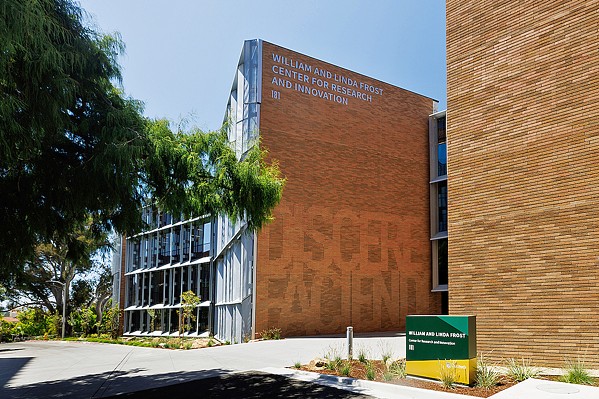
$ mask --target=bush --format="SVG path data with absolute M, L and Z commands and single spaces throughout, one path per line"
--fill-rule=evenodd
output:
M 587 385 L 594 385 L 593 383 L 594 381 L 589 372 L 584 366 L 584 363 L 579 359 L 576 361 L 567 361 L 564 369 L 567 372 L 558 379 L 563 382 L 576 384 Z
M 490 389 L 498 384 L 500 377 L 499 373 L 493 370 L 493 366 L 489 365 L 484 358 L 481 352 L 477 363 L 476 376 L 476 386 L 486 389 Z
M 20 335 L 32 337 L 35 336 L 43 336 L 47 331 L 47 316 L 45 312 L 38 308 L 30 308 L 18 312 L 17 317 L 19 321 L 15 326 L 13 335 Z
M 273 328 L 267 329 L 265 330 L 260 333 L 260 338 L 264 340 L 280 340 L 282 337 L 282 330 L 279 328 L 271 327 Z
M 347 361 L 349 362 L 344 362 L 339 371 L 341 375 L 345 376 L 349 376 L 351 372 L 351 362 Z
M 368 351 L 363 347 L 359 347 L 357 353 L 358 351 L 358 360 L 362 363 L 367 363 L 368 359 Z
M 530 378 L 538 377 L 540 370 L 530 365 L 530 362 L 523 359 L 521 364 L 515 359 L 512 358 L 508 360 L 507 367 L 507 377 L 516 382 L 520 382 Z
M 375 380 L 376 376 L 376 371 L 372 363 L 368 361 L 367 361 L 365 365 L 366 371 L 366 378 L 369 380 Z
M 406 364 L 404 359 L 400 359 L 393 362 L 389 367 L 389 372 L 395 376 L 399 378 L 404 378 L 407 376 L 406 369 Z

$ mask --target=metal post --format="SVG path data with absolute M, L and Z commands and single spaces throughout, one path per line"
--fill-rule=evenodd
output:
M 347 341 L 348 355 L 347 357 L 350 361 L 353 357 L 353 327 L 349 326 L 348 328 L 347 326 Z
M 66 306 L 67 288 L 66 283 L 63 283 L 63 296 L 62 325 L 62 339 L 66 338 L 65 337 L 66 316 Z

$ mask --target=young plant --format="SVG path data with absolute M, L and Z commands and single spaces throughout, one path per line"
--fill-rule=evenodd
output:
M 563 382 L 576 384 L 587 385 L 593 385 L 594 381 L 589 372 L 584 366 L 584 363 L 579 359 L 575 361 L 568 360 L 564 368 L 566 373 L 558 379 Z
M 498 384 L 500 378 L 500 374 L 493 370 L 493 366 L 487 363 L 482 353 L 481 353 L 478 360 L 477 364 L 476 375 L 476 386 L 485 389 L 490 389 Z
M 444 387 L 449 389 L 453 389 L 455 384 L 457 381 L 457 370 L 455 362 L 447 361 L 439 361 L 440 375 L 440 379 Z
M 343 365 L 341 366 L 339 371 L 342 376 L 349 376 L 351 372 L 351 362 L 347 361 L 348 362 L 343 362 Z
M 406 366 L 405 359 L 395 360 L 389 367 L 388 371 L 395 376 L 399 378 L 406 378 L 407 374 L 406 373 Z
M 516 382 L 520 382 L 530 378 L 536 377 L 540 374 L 540 370 L 530 365 L 530 362 L 523 359 L 521 365 L 516 359 L 512 358 L 508 360 L 507 367 L 507 377 Z
M 375 380 L 376 376 L 376 371 L 372 363 L 373 362 L 368 361 L 365 363 L 366 373 L 366 378 L 369 380 Z
M 343 362 L 342 360 L 340 347 L 335 346 L 329 346 L 327 350 L 324 355 L 324 357 L 327 361 L 324 367 L 328 370 L 338 370 Z
M 192 322 L 195 322 L 197 318 L 196 315 L 196 307 L 200 304 L 201 300 L 193 291 L 189 290 L 182 293 L 181 298 L 181 307 L 177 310 L 179 317 L 179 336 L 182 338 L 184 329 L 189 333 L 192 327 Z
M 296 361 L 294 364 L 294 368 L 299 369 L 302 367 L 302 363 L 300 361 Z
M 359 347 L 357 352 L 358 356 L 357 357 L 359 361 L 360 362 L 365 364 L 368 360 L 368 351 L 363 347 Z
M 382 361 L 386 364 L 388 360 L 392 358 L 393 356 L 393 351 L 389 342 L 387 342 L 380 340 L 379 345 Z

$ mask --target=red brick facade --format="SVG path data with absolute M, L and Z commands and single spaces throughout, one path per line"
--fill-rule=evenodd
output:
M 506 1 L 488 2 L 447 0 L 448 126 L 449 269 L 449 305 L 451 314 L 477 314 L 478 348 L 495 358 L 525 357 L 540 365 L 562 366 L 565 359 L 583 359 L 587 367 L 599 368 L 599 194 L 597 157 L 599 153 L 599 0 L 556 1 Z
M 275 210 L 276 220 L 258 234 L 256 274 L 256 333 L 270 327 L 280 327 L 286 336 L 334 333 L 343 333 L 351 324 L 356 332 L 404 330 L 406 314 L 435 313 L 440 311 L 440 294 L 431 293 L 429 218 L 428 115 L 433 111 L 433 100 L 280 47 L 264 42 L 262 64 L 262 100 L 260 122 L 261 143 L 279 163 L 287 182 L 281 203 Z M 287 58 L 275 60 L 273 55 Z

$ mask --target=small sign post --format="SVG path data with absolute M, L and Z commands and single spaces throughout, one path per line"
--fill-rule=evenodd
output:
M 410 375 L 436 379 L 441 379 L 442 373 L 453 373 L 456 382 L 471 385 L 475 380 L 477 351 L 476 344 L 476 316 L 441 316 L 418 315 L 406 317 L 406 372 Z

